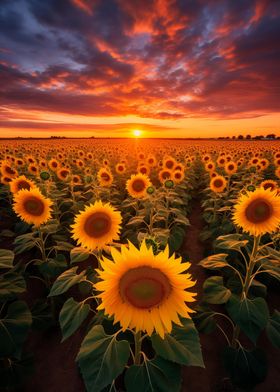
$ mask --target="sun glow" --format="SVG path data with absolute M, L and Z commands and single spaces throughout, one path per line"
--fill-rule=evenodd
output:
M 135 137 L 140 137 L 142 132 L 143 131 L 136 129 L 138 130 L 134 130 L 132 131 L 134 136 Z

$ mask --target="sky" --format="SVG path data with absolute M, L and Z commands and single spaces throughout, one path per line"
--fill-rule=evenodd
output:
M 132 136 L 135 130 L 141 131 L 141 137 L 213 137 L 252 134 L 250 135 L 273 133 L 280 135 L 280 0 L 49 0 L 0 0 L 0 137 L 98 136 Z

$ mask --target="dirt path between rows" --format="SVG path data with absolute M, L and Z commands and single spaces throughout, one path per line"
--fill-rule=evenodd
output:
M 220 333 L 215 332 L 210 335 L 201 334 L 200 339 L 202 348 L 202 352 L 205 364 L 205 369 L 197 367 L 184 367 L 183 372 L 183 385 L 182 392 L 218 392 L 230 391 L 230 389 L 226 389 L 226 382 L 223 382 L 224 375 L 221 361 L 220 348 L 224 346 L 223 338 Z M 197 263 L 205 257 L 205 244 L 199 240 L 199 235 L 203 229 L 204 223 L 202 216 L 203 212 L 199 198 L 192 201 L 192 210 L 189 218 L 191 226 L 186 230 L 186 238 L 181 250 L 184 255 L 185 253 L 191 263 L 190 272 L 195 280 L 197 281 L 194 287 L 197 293 L 197 300 L 199 301 L 202 295 L 202 290 L 203 283 L 208 277 L 207 272 Z M 222 388 L 221 385 L 225 384 Z

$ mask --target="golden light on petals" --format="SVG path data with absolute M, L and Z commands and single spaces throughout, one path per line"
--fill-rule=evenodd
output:
M 181 257 L 175 259 L 175 255 L 170 256 L 168 247 L 157 255 L 153 254 L 152 247 L 148 248 L 144 240 L 139 250 L 130 243 L 126 246 L 122 245 L 120 252 L 111 248 L 113 261 L 103 257 L 101 264 L 102 269 L 97 271 L 101 280 L 95 285 L 97 290 L 101 292 L 98 296 L 102 301 L 97 309 L 103 309 L 106 315 L 114 317 L 114 323 L 119 322 L 123 330 L 129 328 L 145 332 L 150 336 L 154 331 L 164 338 L 165 333 L 170 333 L 172 329 L 172 323 L 180 324 L 179 316 L 190 318 L 191 309 L 187 306 L 185 302 L 193 302 L 196 294 L 185 290 L 193 286 L 195 282 L 191 280 L 191 275 L 185 272 L 189 267 L 191 263 L 182 263 Z
M 120 212 L 115 210 L 109 203 L 103 203 L 98 201 L 91 205 L 86 207 L 84 211 L 80 212 L 75 218 L 75 222 L 72 226 L 72 237 L 76 240 L 78 244 L 90 250 L 106 248 L 105 247 L 114 240 L 119 240 L 119 232 L 121 228 L 121 222 L 122 220 Z
M 146 191 L 149 186 L 151 186 L 151 183 L 148 177 L 144 174 L 139 173 L 135 175 L 132 175 L 130 179 L 128 181 L 127 179 L 126 188 L 127 190 L 130 195 L 131 196 L 135 198 L 142 198 L 146 196 Z
M 41 224 L 45 223 L 50 219 L 51 215 L 51 209 L 52 201 L 49 199 L 44 197 L 41 193 L 38 188 L 34 188 L 29 190 L 25 189 L 19 190 L 14 196 L 14 203 L 13 208 L 16 214 L 23 220 L 28 223 L 36 226 L 40 226 Z
M 28 189 L 26 190 L 34 189 L 36 186 L 33 181 L 30 180 L 23 175 L 12 180 L 9 184 L 11 192 L 14 194 L 23 189 Z
M 222 193 L 225 189 L 227 185 L 227 181 L 226 180 L 223 176 L 218 175 L 214 177 L 213 177 L 210 182 L 210 188 L 213 192 L 218 193 Z
M 273 192 L 268 189 L 259 188 L 254 191 L 241 196 L 235 208 L 233 216 L 233 220 L 235 224 L 243 228 L 244 231 L 249 233 L 249 234 L 257 236 L 276 231 L 280 224 L 280 198 L 277 194 L 277 192 Z

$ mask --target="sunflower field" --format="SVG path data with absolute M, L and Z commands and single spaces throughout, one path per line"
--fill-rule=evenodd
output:
M 1 391 L 131 392 L 279 391 L 280 312 L 279 307 L 280 251 L 280 141 L 199 141 L 107 139 L 66 139 L 62 140 L 14 140 L 1 142 L 0 149 L 0 385 Z

